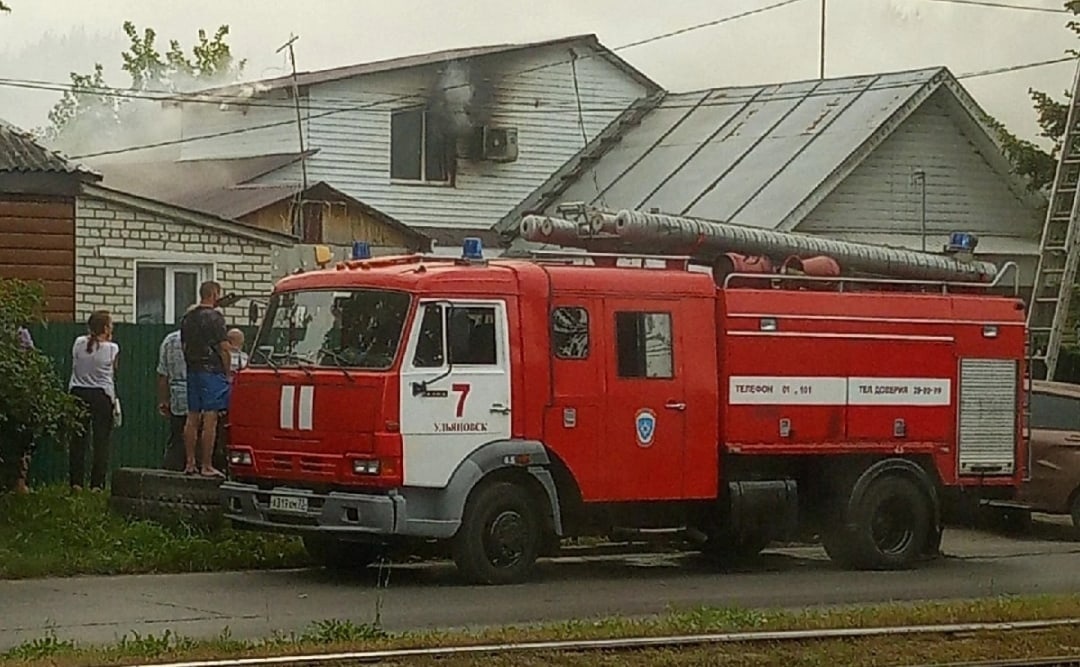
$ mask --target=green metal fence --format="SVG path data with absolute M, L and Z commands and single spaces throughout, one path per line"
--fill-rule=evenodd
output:
M 113 432 L 110 464 L 113 469 L 123 466 L 160 467 L 168 433 L 168 422 L 156 411 L 156 370 L 158 351 L 162 339 L 173 327 L 169 325 L 117 324 L 114 333 L 114 339 L 121 348 L 116 377 L 117 391 L 122 403 L 124 423 Z M 86 331 L 82 324 L 52 324 L 32 329 L 35 345 L 53 359 L 65 386 L 71 370 L 71 350 L 74 339 Z M 67 479 L 67 449 L 53 442 L 39 443 L 31 465 L 31 479 L 37 482 L 51 482 Z

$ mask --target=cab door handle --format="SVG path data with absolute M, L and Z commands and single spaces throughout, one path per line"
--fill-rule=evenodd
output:
M 493 413 L 508 415 L 511 413 L 510 407 L 499 403 L 491 405 L 490 412 Z
M 680 411 L 683 411 L 687 408 L 686 403 L 682 402 L 669 401 L 665 406 L 668 409 Z

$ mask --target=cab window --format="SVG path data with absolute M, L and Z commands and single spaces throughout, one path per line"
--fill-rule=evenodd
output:
M 496 365 L 498 357 L 496 334 L 496 309 L 492 306 L 447 306 L 440 304 L 428 304 L 424 306 L 413 363 L 416 368 L 441 368 L 447 359 L 447 350 L 450 365 Z

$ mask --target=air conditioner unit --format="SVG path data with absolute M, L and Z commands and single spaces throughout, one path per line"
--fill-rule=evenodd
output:
M 480 159 L 496 162 L 512 162 L 518 159 L 518 129 L 513 127 L 503 127 L 503 128 L 484 126 L 477 129 L 478 134 L 479 154 Z

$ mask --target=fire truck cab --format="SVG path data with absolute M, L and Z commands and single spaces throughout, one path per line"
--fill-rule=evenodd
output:
M 412 549 L 426 543 L 446 544 L 460 570 L 477 583 L 510 583 L 527 577 L 536 559 L 567 536 L 608 535 L 620 529 L 680 529 L 706 553 L 724 561 L 749 555 L 797 531 L 819 534 L 833 560 L 858 568 L 905 568 L 939 550 L 942 504 L 967 489 L 1009 499 L 1025 474 L 1022 420 L 1025 332 L 1023 303 L 1013 297 L 951 291 L 939 285 L 912 288 L 777 277 L 737 286 L 685 268 L 618 267 L 615 262 L 484 260 L 479 248 L 469 247 L 460 260 L 408 256 L 352 261 L 283 278 L 275 287 L 247 368 L 236 379 L 230 415 L 230 478 L 222 487 L 228 515 L 238 527 L 301 534 L 310 552 L 328 566 L 366 566 L 387 546 Z

